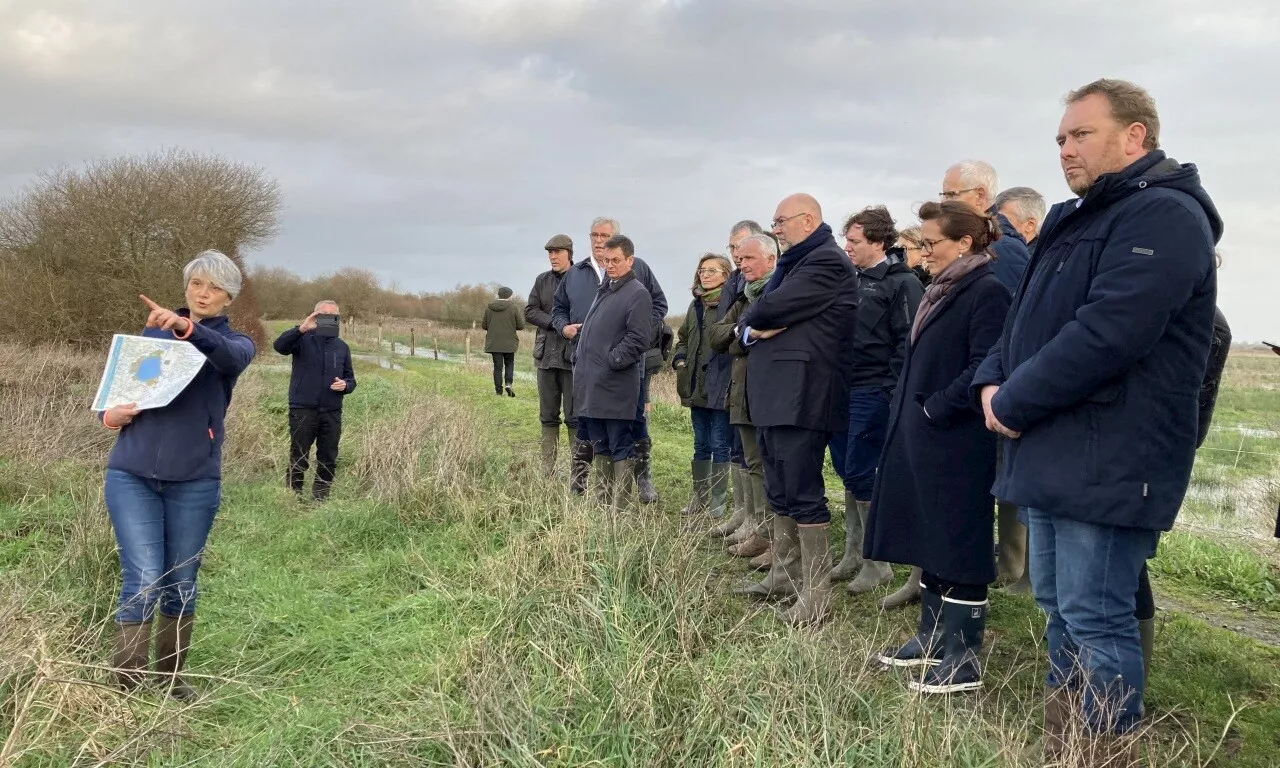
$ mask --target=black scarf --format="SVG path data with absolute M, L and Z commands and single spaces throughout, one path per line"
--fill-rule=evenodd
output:
M 773 276 L 765 288 L 765 295 L 778 287 L 792 268 L 806 256 L 826 241 L 833 241 L 833 234 L 829 225 L 823 223 L 801 243 L 795 245 L 780 255 L 777 260 Z

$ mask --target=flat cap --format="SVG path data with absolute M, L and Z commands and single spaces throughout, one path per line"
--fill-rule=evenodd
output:
M 573 244 L 572 239 L 568 236 L 563 234 L 559 234 L 552 237 L 546 244 L 544 249 L 548 251 L 553 250 L 562 250 L 573 251 Z

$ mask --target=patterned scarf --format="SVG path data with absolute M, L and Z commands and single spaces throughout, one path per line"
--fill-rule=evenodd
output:
M 747 299 L 748 304 L 754 303 L 763 293 L 766 286 L 774 273 L 774 269 L 770 271 L 759 279 L 746 284 L 743 292 Z
M 709 308 L 714 308 L 718 306 L 719 301 L 723 286 L 723 285 L 710 290 L 699 287 L 694 292 L 697 297 L 702 301 L 703 305 Z
M 910 342 L 914 344 L 928 318 L 956 284 L 977 268 L 991 263 L 995 258 L 988 250 L 980 253 L 959 257 L 934 278 L 922 298 L 913 323 L 910 335 Z

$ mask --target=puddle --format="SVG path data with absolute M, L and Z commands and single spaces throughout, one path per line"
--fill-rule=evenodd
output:
M 412 357 L 416 359 L 426 359 L 454 363 L 463 363 L 463 356 L 442 351 L 437 352 L 431 348 L 416 347 L 413 351 Z M 383 348 L 389 351 L 393 356 L 410 357 L 410 348 L 406 345 L 397 342 L 383 341 Z M 536 377 L 533 373 L 526 371 L 516 371 L 514 375 L 515 380 L 523 382 L 536 382 Z M 472 352 L 472 364 L 489 364 L 488 355 L 482 352 Z
M 351 356 L 356 360 L 369 363 L 374 363 L 387 370 L 401 371 L 405 370 L 402 366 L 388 359 L 371 355 L 356 354 Z

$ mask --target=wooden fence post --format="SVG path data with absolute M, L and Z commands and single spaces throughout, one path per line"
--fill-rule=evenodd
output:
M 415 330 L 412 326 L 410 329 L 410 353 L 409 355 L 411 358 L 415 356 L 416 347 Z
M 439 350 L 438 337 L 433 337 L 432 341 L 433 347 L 434 359 L 438 361 L 439 359 Z

